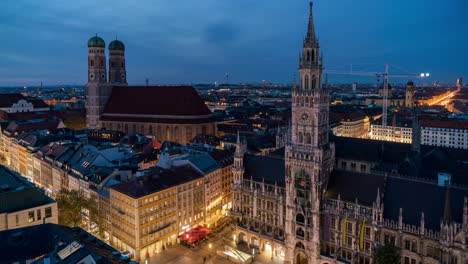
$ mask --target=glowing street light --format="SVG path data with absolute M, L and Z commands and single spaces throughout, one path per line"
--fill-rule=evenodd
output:
M 431 75 L 428 73 L 427 72 L 425 76 L 428 77 Z

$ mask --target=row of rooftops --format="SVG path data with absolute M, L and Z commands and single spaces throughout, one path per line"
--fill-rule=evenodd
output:
M 182 184 L 199 179 L 212 172 L 233 164 L 233 152 L 229 150 L 221 150 L 208 147 L 204 147 L 193 145 L 186 145 L 188 146 L 173 147 L 162 152 L 156 165 L 145 170 L 139 172 L 140 175 L 130 180 L 110 187 L 114 190 L 136 199 Z

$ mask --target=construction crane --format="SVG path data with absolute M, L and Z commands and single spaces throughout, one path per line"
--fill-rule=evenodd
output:
M 430 76 L 430 73 L 412 74 L 407 75 L 405 74 L 389 74 L 389 65 L 385 63 L 385 72 L 381 73 L 377 72 L 368 72 L 352 71 L 352 67 L 350 72 L 330 71 L 326 71 L 326 73 L 331 74 L 355 75 L 366 76 L 375 76 L 378 78 L 383 78 L 384 83 L 383 86 L 383 103 L 382 108 L 383 106 L 382 119 L 382 126 L 387 126 L 388 96 L 388 91 L 389 77 L 398 78 L 406 77 L 415 78 L 425 78 Z

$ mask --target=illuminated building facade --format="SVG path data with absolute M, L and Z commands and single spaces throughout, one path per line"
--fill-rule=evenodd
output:
M 467 263 L 466 243 L 468 236 L 468 187 L 462 184 L 466 167 L 466 152 L 456 150 L 430 146 L 420 146 L 419 140 L 412 140 L 413 145 L 346 137 L 333 137 L 328 141 L 328 90 L 321 86 L 321 61 L 318 55 L 318 42 L 315 37 L 311 10 L 308 32 L 304 42 L 304 50 L 300 60 L 301 86 L 293 91 L 293 104 L 292 123 L 286 135 L 286 146 L 264 156 L 249 154 L 244 143 L 238 136 L 233 169 L 233 206 L 231 214 L 235 219 L 234 240 L 238 243 L 245 243 L 256 250 L 265 251 L 273 257 L 283 257 L 286 264 L 326 264 L 347 263 L 372 264 L 374 255 L 384 243 L 392 244 L 401 249 L 401 263 Z

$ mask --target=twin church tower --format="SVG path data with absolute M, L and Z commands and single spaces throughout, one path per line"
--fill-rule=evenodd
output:
M 105 48 L 105 41 L 96 35 L 88 40 L 88 73 L 87 96 L 87 124 L 88 128 L 99 128 L 99 117 L 112 91 L 112 86 L 127 86 L 125 59 L 125 46 L 122 41 L 117 40 L 111 41 L 108 47 L 109 53 L 109 71 L 107 72 Z

